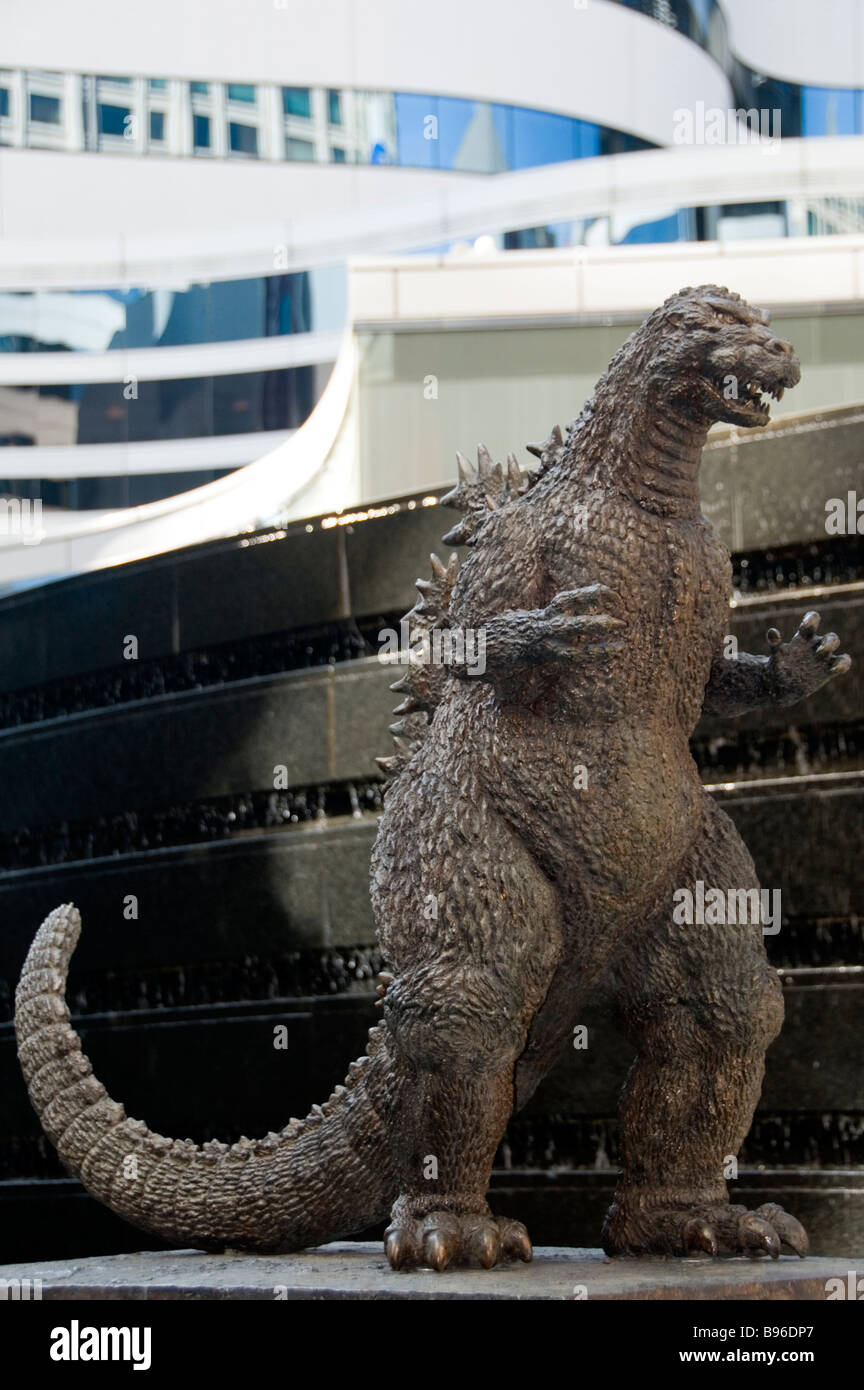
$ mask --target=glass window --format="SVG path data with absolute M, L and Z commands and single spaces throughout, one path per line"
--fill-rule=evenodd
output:
M 330 151 L 331 162 L 338 163 L 346 163 L 346 152 L 345 148 L 333 146 Z
M 426 95 L 396 94 L 395 107 L 397 138 L 397 161 L 400 165 L 423 168 L 437 168 L 440 164 L 438 98 Z M 372 163 L 371 154 L 367 152 L 366 156 Z
M 167 80 L 159 79 L 149 79 L 149 86 L 151 90 L 165 90 L 167 87 Z
M 211 143 L 210 122 L 210 117 L 196 114 L 193 117 L 193 138 L 195 148 L 209 148 Z
M 100 81 L 123 85 L 129 85 L 131 82 L 131 78 L 111 75 L 100 75 L 98 79 Z
M 61 103 L 59 98 L 35 93 L 30 93 L 30 121 L 50 124 L 59 124 L 61 119 Z
M 227 96 L 229 100 L 248 103 L 255 103 L 256 99 L 256 90 L 254 85 L 240 84 L 227 84 Z
M 5 117 L 9 115 L 10 110 L 9 93 L 9 89 L 0 86 L 0 117 Z
M 328 115 L 330 124 L 337 125 L 342 125 L 341 93 L 337 90 L 330 89 L 328 93 Z
M 312 142 L 288 137 L 286 141 L 286 159 L 293 161 L 304 162 L 314 161 L 315 156 L 315 147 Z
M 640 244 L 655 244 L 665 242 L 673 242 L 681 239 L 681 233 L 679 223 L 679 216 L 677 212 L 669 214 L 665 217 L 642 223 L 630 228 L 623 236 L 614 238 L 615 244 L 635 245 Z
M 164 113 L 155 111 L 150 113 L 149 121 L 150 131 L 150 139 L 154 141 L 160 141 L 164 140 Z
M 513 111 L 513 169 L 524 169 L 569 160 L 576 157 L 576 143 L 574 137 L 574 122 L 571 118 L 540 112 L 517 108 Z
M 601 152 L 601 128 L 596 124 L 580 120 L 574 121 L 576 158 L 586 158 L 599 156 Z
M 854 90 L 842 89 L 822 89 L 804 86 L 801 90 L 801 132 L 803 136 L 818 135 L 844 135 L 857 133 L 857 94 Z
M 210 84 L 207 82 L 190 82 L 190 93 L 198 95 L 209 95 Z
M 491 104 L 459 98 L 441 97 L 438 102 L 440 167 L 470 172 L 496 173 L 507 169 L 506 159 L 496 127 Z
M 98 107 L 99 129 L 100 133 L 112 136 L 124 136 L 129 127 L 127 123 L 131 118 L 131 113 L 129 107 L 100 103 Z
M 311 118 L 311 100 L 309 88 L 289 87 L 282 87 L 282 93 L 283 111 L 285 115 L 307 118 Z
M 306 272 L 191 284 L 182 290 L 132 288 L 70 292 L 47 290 L 0 298 L 0 363 L 4 352 L 39 351 L 101 351 L 248 339 L 282 333 L 339 330 L 345 321 L 345 268 L 337 265 Z
M 232 152 L 253 156 L 257 156 L 258 150 L 258 132 L 255 127 L 230 121 L 229 126 L 229 145 Z

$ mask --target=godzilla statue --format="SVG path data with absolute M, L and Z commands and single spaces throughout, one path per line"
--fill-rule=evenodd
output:
M 687 741 L 702 712 L 733 716 L 767 703 L 791 705 L 850 667 L 835 635 L 817 636 L 818 615 L 808 613 L 789 642 L 770 630 L 767 655 L 728 655 L 730 558 L 700 513 L 699 466 L 707 431 L 717 420 L 752 428 L 770 419 L 763 391 L 779 398 L 801 375 L 793 349 L 768 329 L 768 315 L 722 287 L 702 285 L 671 296 L 628 338 L 565 438 L 557 428 L 539 450 L 540 467 L 525 475 L 511 455 L 505 470 L 481 448 L 476 472 L 460 455 L 458 486 L 442 500 L 464 514 L 445 541 L 470 547 L 462 567 L 437 561 L 410 616 L 411 656 L 401 680 L 395 756 L 381 761 L 390 781 L 371 864 L 371 892 L 380 943 L 392 973 L 381 977 L 383 1020 L 370 1031 L 367 1050 L 325 1104 L 264 1139 L 199 1145 L 154 1134 L 107 1095 L 83 1053 L 64 1000 L 67 967 L 81 924 L 71 904 L 52 911 L 33 942 L 18 987 L 15 1019 L 22 1066 L 34 1107 L 68 1170 L 126 1220 L 184 1246 L 287 1252 L 356 1232 L 390 1215 L 385 1253 L 394 1268 L 532 1258 L 524 1226 L 489 1214 L 486 1197 L 494 1156 L 511 1114 L 523 1106 L 569 1039 L 586 1002 L 602 988 L 637 1055 L 620 1104 L 622 1174 L 602 1235 L 608 1254 L 806 1254 L 808 1238 L 797 1220 L 772 1203 L 752 1212 L 730 1203 L 722 1171 L 748 1131 L 762 1083 L 765 1051 L 782 1024 L 779 977 L 767 962 L 760 920 L 690 927 L 677 923 L 672 894 L 700 884 L 739 894 L 758 888 L 753 862 L 728 817 L 703 790 Z M 463 637 L 480 636 L 485 662 L 468 664 Z M 446 636 L 444 660 L 428 660 L 433 635 Z

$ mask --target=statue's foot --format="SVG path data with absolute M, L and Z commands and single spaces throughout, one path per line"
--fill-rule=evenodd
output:
M 517 1260 L 528 1262 L 532 1259 L 532 1245 L 526 1229 L 520 1222 L 479 1212 L 460 1213 L 448 1210 L 433 1210 L 422 1216 L 395 1216 L 385 1233 L 385 1252 L 392 1268 L 429 1267 L 439 1272 L 451 1265 L 476 1263 L 487 1270 L 497 1264 Z
M 608 1255 L 646 1255 L 683 1256 L 703 1253 L 712 1256 L 730 1257 L 743 1255 L 779 1257 L 783 1250 L 804 1257 L 809 1251 L 809 1238 L 800 1223 L 776 1204 L 767 1202 L 752 1212 L 744 1207 L 721 1202 L 669 1207 L 644 1205 L 644 1195 L 638 1205 L 630 1205 L 625 1195 L 616 1199 L 606 1218 L 603 1235 L 603 1247 Z

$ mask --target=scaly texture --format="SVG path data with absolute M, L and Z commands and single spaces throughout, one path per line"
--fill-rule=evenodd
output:
M 725 641 L 731 583 L 730 559 L 699 512 L 698 472 L 707 431 L 716 420 L 752 428 L 769 419 L 761 390 L 778 396 L 800 378 L 795 354 L 767 327 L 767 316 L 720 286 L 705 286 L 673 295 L 627 340 L 577 419 L 533 448 L 541 466 L 525 475 L 511 455 L 505 468 L 480 447 L 476 469 L 459 455 L 459 482 L 444 501 L 463 515 L 445 540 L 470 547 L 464 564 L 437 560 L 409 617 L 410 660 L 399 680 L 395 757 L 380 760 L 391 780 L 371 863 L 371 891 L 380 942 L 393 971 L 382 977 L 383 1024 L 370 1034 L 369 1052 L 323 1109 L 263 1141 L 199 1147 L 154 1135 L 107 1097 L 82 1054 L 63 1000 L 67 963 L 79 929 L 74 908 L 57 908 L 36 936 L 19 985 L 16 1016 L 21 1061 L 34 1105 L 66 1165 L 100 1198 L 129 1220 L 184 1244 L 289 1250 L 362 1228 L 391 1208 L 385 1249 L 394 1268 L 531 1257 L 525 1228 L 490 1215 L 486 1195 L 493 1158 L 511 1113 L 525 1102 L 569 1038 L 587 1000 L 602 989 L 638 1053 L 620 1107 L 624 1169 L 603 1235 L 610 1254 L 805 1253 L 808 1240 L 796 1220 L 771 1204 L 751 1213 L 729 1203 L 723 1174 L 748 1130 L 761 1086 L 766 1048 L 782 1024 L 782 997 L 764 950 L 761 920 L 683 927 L 673 916 L 676 889 L 757 890 L 754 866 L 732 823 L 702 790 L 687 741 L 703 709 L 732 716 L 765 703 L 791 704 L 850 667 L 834 633 L 819 639 L 817 614 L 808 614 L 789 643 L 772 629 L 765 656 L 729 655 Z

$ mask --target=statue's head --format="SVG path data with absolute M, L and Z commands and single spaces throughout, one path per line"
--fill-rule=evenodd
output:
M 790 344 L 771 332 L 768 312 L 752 306 L 730 290 L 712 284 L 680 290 L 649 316 L 639 333 L 645 370 L 649 373 L 655 393 L 682 412 L 711 423 L 724 422 L 744 427 L 763 426 L 770 419 L 769 396 L 779 400 L 786 388 L 795 386 L 800 378 L 800 365 Z

